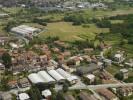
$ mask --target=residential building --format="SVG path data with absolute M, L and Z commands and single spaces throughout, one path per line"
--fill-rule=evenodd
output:
M 20 80 L 19 78 L 18 85 L 23 88 L 31 86 L 30 85 L 29 80 L 26 78 L 21 78 Z
M 118 97 L 110 91 L 108 89 L 102 88 L 103 89 L 98 89 L 96 90 L 102 97 L 103 98 L 106 100 L 118 100 Z
M 125 62 L 125 66 L 127 67 L 131 67 L 132 69 L 133 65 L 133 59 L 129 59 L 129 61 L 127 62 Z
M 117 93 L 121 96 L 131 96 L 133 93 L 133 88 L 131 87 L 121 87 L 116 89 Z
M 12 95 L 8 92 L 1 92 L 0 90 L 0 96 L 2 99 L 3 100 L 12 100 Z
M 79 97 L 81 100 L 99 100 L 93 96 L 92 95 L 87 93 L 88 92 L 80 92 Z
M 82 75 L 95 72 L 96 71 L 100 69 L 100 68 L 97 64 L 93 63 L 91 63 L 91 65 L 90 63 L 88 67 L 82 66 L 83 67 L 78 67 L 76 72 L 77 72 L 78 75 Z
M 30 98 L 28 94 L 26 93 L 21 93 L 19 94 L 18 95 L 18 100 L 30 100 Z
M 112 65 L 112 60 L 108 59 L 103 59 L 103 63 L 104 67 L 107 67 Z
M 46 100 L 50 100 L 50 98 L 52 94 L 50 90 L 48 89 L 43 91 L 42 92 L 42 96 L 45 97 Z
M 122 73 L 124 79 L 127 79 L 128 77 L 128 70 L 126 69 L 120 69 L 120 73 Z
M 94 82 L 95 80 L 95 75 L 91 74 L 89 74 L 85 77 L 89 80 L 90 84 Z
M 119 54 L 115 54 L 114 59 L 117 63 L 120 63 L 124 61 L 125 59 L 122 53 L 117 53 Z
M 3 71 L 5 70 L 5 66 L 1 63 L 0 64 L 0 70 L 4 70 Z
M 8 85 L 10 88 L 11 89 L 18 88 L 18 85 L 17 80 L 10 80 L 8 83 Z
M 72 95 L 68 94 L 67 93 L 64 97 L 65 100 L 76 100 Z

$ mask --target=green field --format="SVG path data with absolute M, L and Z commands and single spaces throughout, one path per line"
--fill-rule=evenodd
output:
M 91 23 L 89 28 L 85 28 L 81 26 L 73 26 L 72 23 L 66 22 L 57 22 L 53 23 L 48 23 L 47 27 L 46 28 L 47 31 L 40 34 L 40 36 L 45 36 L 43 37 L 52 36 L 59 36 L 61 40 L 67 41 L 71 41 L 79 39 L 83 39 L 84 37 L 86 38 L 93 39 L 95 36 L 95 34 L 103 32 L 107 32 L 110 31 L 106 28 L 102 29 L 103 28 L 98 28 L 94 25 L 92 24 Z
M 89 24 L 90 27 L 89 28 L 85 28 L 81 25 L 82 26 L 73 26 L 72 23 L 66 22 L 61 21 L 66 13 L 49 13 L 47 14 L 43 14 L 42 16 L 38 16 L 38 18 L 47 19 L 47 18 L 51 20 L 53 22 L 49 23 L 45 28 L 44 26 L 40 27 L 46 29 L 47 31 L 40 34 L 41 37 L 54 36 L 59 36 L 61 40 L 67 41 L 71 41 L 79 39 L 85 39 L 83 38 L 93 39 L 97 33 L 106 32 L 110 31 L 107 28 L 103 29 L 102 28 L 98 28 L 93 24 Z M 120 14 L 128 14 L 133 13 L 133 8 L 125 8 L 121 9 L 118 9 L 114 11 L 107 9 L 109 10 L 97 10 L 95 11 L 91 9 L 89 9 L 81 11 L 81 14 L 83 14 L 87 15 L 90 19 L 95 17 L 100 18 L 110 16 L 114 16 Z M 0 21 L 0 34 L 5 34 L 7 33 L 3 31 L 3 29 L 8 21 L 10 20 L 14 20 L 15 18 L 11 16 L 7 19 L 4 20 L 4 22 L 2 18 Z M 14 15 L 22 10 L 22 9 L 23 8 L 14 7 L 12 8 L 3 8 L 4 11 Z M 19 19 L 19 15 L 15 17 L 17 18 L 21 21 L 24 20 L 28 20 L 27 17 L 24 19 Z M 37 25 L 34 23 L 22 23 L 24 24 L 28 24 L 32 26 Z M 119 23 L 123 22 L 118 20 L 116 21 L 112 21 L 112 23 Z M 26 9 L 23 9 L 23 11 L 27 12 L 26 11 Z M 2 25 L 2 23 L 5 23 L 5 25 Z M 70 12 L 68 13 L 72 13 L 74 12 Z M 117 42 L 117 38 L 116 40 L 115 42 Z M 111 41 L 113 42 L 115 41 Z

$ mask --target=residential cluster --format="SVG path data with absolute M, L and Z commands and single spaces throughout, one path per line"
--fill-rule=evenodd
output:
M 22 41 L 20 37 L 22 37 L 28 40 L 26 36 L 32 36 L 30 35 L 36 36 L 41 30 L 37 28 L 30 27 L 25 25 L 22 25 L 11 29 L 12 34 L 17 34 L 17 38 L 0 37 L 0 41 L 1 45 L 0 52 L 1 61 L 0 62 L 0 73 L 1 85 L 4 80 L 6 73 L 8 78 L 6 82 L 9 92 L 0 92 L 0 98 L 3 100 L 12 100 L 12 94 L 16 95 L 17 100 L 32 100 L 32 94 L 26 91 L 31 89 L 34 85 L 39 91 L 40 97 L 41 95 L 42 100 L 52 100 L 53 90 L 52 92 L 51 88 L 57 92 L 63 90 L 65 91 L 65 84 L 67 84 L 66 88 L 68 88 L 67 93 L 65 92 L 62 97 L 66 100 L 77 100 L 77 98 L 80 100 L 118 100 L 122 97 L 125 97 L 133 95 L 133 87 L 129 85 L 129 87 L 123 80 L 128 78 L 133 66 L 133 60 L 129 59 L 128 61 L 124 60 L 126 59 L 125 52 L 121 51 L 118 51 L 114 54 L 112 59 L 105 57 L 104 53 L 112 48 L 112 47 L 108 45 L 101 44 L 101 51 L 99 55 L 90 53 L 96 50 L 93 48 L 84 48 L 83 53 L 73 54 L 71 50 L 68 49 L 70 45 L 62 41 L 58 40 L 53 41 L 51 45 L 55 45 L 51 47 L 49 43 L 38 44 L 34 44 L 27 50 L 25 46 L 24 41 Z M 107 70 L 115 65 L 115 67 L 120 67 L 120 70 L 118 70 L 118 75 L 115 76 Z M 11 63 L 9 68 L 4 62 L 3 56 L 8 54 L 10 55 L 11 59 Z M 70 90 L 76 92 L 76 90 L 80 90 L 79 91 L 76 96 L 71 94 Z M 6 88 L 3 84 L 1 88 Z M 122 76 L 123 79 L 119 80 Z

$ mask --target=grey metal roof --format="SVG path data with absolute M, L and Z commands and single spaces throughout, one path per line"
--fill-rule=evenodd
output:
M 99 69 L 98 65 L 94 63 L 91 63 L 91 65 L 90 63 L 88 67 L 82 66 L 77 68 L 77 73 L 81 75 L 84 74 L 90 73 L 98 69 Z

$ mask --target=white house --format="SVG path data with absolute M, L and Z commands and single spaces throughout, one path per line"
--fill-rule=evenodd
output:
M 0 64 L 0 70 L 5 70 L 5 66 L 1 63 Z
M 93 83 L 95 80 L 95 75 L 91 74 L 88 74 L 86 77 L 89 79 L 90 83 Z
M 30 100 L 30 98 L 28 94 L 26 93 L 21 93 L 18 95 L 18 99 L 21 100 Z
M 119 63 L 123 62 L 125 58 L 124 59 L 123 54 L 115 54 L 114 59 L 115 61 Z
M 48 89 L 43 91 L 42 92 L 42 96 L 43 96 L 47 99 L 52 95 L 51 91 Z

